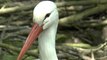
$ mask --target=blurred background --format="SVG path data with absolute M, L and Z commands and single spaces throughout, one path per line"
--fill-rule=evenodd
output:
M 107 60 L 107 0 L 58 0 L 55 2 L 58 8 L 59 14 L 59 24 L 56 39 L 56 47 L 57 53 L 59 60 Z M 0 60 L 16 60 L 17 57 L 23 44 L 24 43 L 33 24 L 32 13 L 34 12 L 32 12 L 34 8 L 40 1 L 38 0 L 0 0 Z M 39 59 L 38 50 L 38 45 L 37 41 L 36 41 L 26 54 L 23 59 L 24 60 L 30 60 Z

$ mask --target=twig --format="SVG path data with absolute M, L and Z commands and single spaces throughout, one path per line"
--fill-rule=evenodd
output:
M 69 27 L 70 25 L 70 23 L 71 25 L 73 21 L 75 21 L 82 20 L 85 16 L 85 18 L 90 15 L 94 14 L 107 10 L 107 6 L 106 8 L 107 4 L 103 5 L 99 5 L 96 7 L 88 9 L 80 13 L 69 16 L 64 18 L 60 19 L 60 21 L 59 25 Z

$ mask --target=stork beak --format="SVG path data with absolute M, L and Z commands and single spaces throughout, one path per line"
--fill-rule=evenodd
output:
M 23 48 L 22 48 L 18 57 L 17 60 L 21 60 L 24 55 L 30 46 L 31 46 L 35 39 L 37 39 L 38 35 L 42 32 L 43 28 L 42 30 L 42 26 L 40 26 L 36 23 L 35 23 L 31 30 L 31 31 L 26 40 L 23 46 Z

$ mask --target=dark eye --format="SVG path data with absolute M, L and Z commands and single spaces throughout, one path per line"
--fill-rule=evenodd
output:
M 50 16 L 50 13 L 49 13 L 47 14 L 46 14 L 45 18 L 43 19 L 45 19 Z

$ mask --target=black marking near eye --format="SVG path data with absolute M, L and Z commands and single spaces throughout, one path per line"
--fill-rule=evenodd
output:
M 44 19 L 45 19 L 50 16 L 50 13 L 46 14 Z

